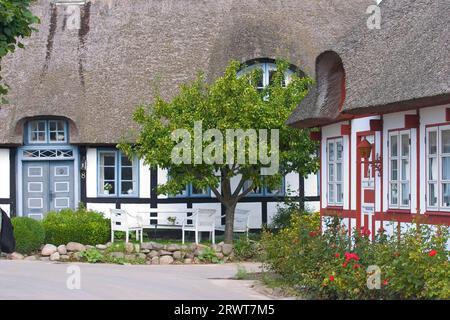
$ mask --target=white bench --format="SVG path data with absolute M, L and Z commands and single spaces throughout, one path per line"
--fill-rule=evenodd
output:
M 138 212 L 143 229 L 154 229 L 155 231 L 158 229 L 182 229 L 182 242 L 185 243 L 185 232 L 195 232 L 195 240 L 198 245 L 200 238 L 200 232 L 209 232 L 213 243 L 215 242 L 215 223 L 216 209 L 202 209 L 204 208 L 191 209 L 169 210 L 152 208 L 148 210 Z

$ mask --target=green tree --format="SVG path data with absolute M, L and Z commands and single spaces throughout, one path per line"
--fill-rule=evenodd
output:
M 0 63 L 4 56 L 11 52 L 14 52 L 16 47 L 23 48 L 24 46 L 20 39 L 26 37 L 30 36 L 33 31 L 37 30 L 30 25 L 39 22 L 39 18 L 32 14 L 29 8 L 33 0 L 0 0 Z M 2 96 L 7 93 L 7 84 L 3 83 L 0 75 L 0 102 L 4 102 Z
M 119 146 L 128 156 L 135 155 L 145 160 L 146 164 L 168 170 L 170 178 L 166 184 L 158 186 L 158 194 L 176 194 L 191 182 L 195 188 L 202 189 L 209 188 L 226 209 L 225 241 L 230 244 L 233 240 L 233 225 L 236 203 L 257 187 L 265 187 L 274 188 L 280 184 L 283 175 L 293 171 L 305 175 L 318 170 L 318 161 L 314 155 L 318 145 L 309 139 L 309 132 L 305 130 L 297 130 L 286 126 L 285 122 L 290 114 L 306 94 L 308 86 L 312 82 L 309 78 L 293 75 L 286 85 L 284 80 L 288 65 L 285 61 L 277 61 L 277 68 L 270 85 L 259 91 L 255 85 L 262 72 L 257 70 L 238 76 L 243 66 L 238 62 L 232 60 L 223 76 L 208 84 L 201 73 L 193 82 L 181 86 L 179 93 L 171 101 L 166 101 L 159 96 L 149 105 L 140 105 L 134 114 L 134 120 L 141 126 L 137 139 L 132 143 L 121 142 Z M 241 129 L 245 131 L 249 129 L 279 129 L 279 144 L 278 149 L 272 142 L 268 146 L 267 154 L 279 156 L 279 167 L 273 175 L 261 175 L 260 169 L 267 166 L 259 157 L 257 161 L 250 161 L 252 154 L 251 148 L 261 142 L 261 134 L 256 141 L 248 137 L 241 140 L 245 155 L 245 164 L 227 162 L 227 150 L 232 144 L 227 138 L 227 129 Z M 185 129 L 189 136 L 184 136 L 183 142 L 192 147 L 192 152 L 184 150 L 181 154 L 191 160 L 191 164 L 173 162 L 172 154 L 179 146 L 180 136 L 173 138 L 172 133 L 177 129 Z M 205 133 L 201 147 L 204 151 L 202 163 L 197 163 L 194 124 L 198 121 L 202 121 L 202 128 Z M 219 135 L 207 134 L 208 129 L 217 129 L 222 134 L 224 149 L 210 147 L 222 141 Z M 239 149 L 233 148 L 232 154 L 237 160 Z M 239 140 L 233 138 L 233 145 L 239 145 Z M 216 159 L 223 159 L 224 165 Z M 232 183 L 232 178 L 239 182 Z

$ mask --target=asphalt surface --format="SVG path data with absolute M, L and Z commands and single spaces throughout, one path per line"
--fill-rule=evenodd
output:
M 207 265 L 125 265 L 93 264 L 76 263 L 76 264 L 35 261 L 22 261 L 0 260 L 0 300 L 35 299 L 77 300 L 104 299 L 149 299 L 176 300 L 183 299 L 206 300 L 251 300 L 269 299 L 270 298 L 256 291 L 252 288 L 253 281 L 231 280 L 237 271 L 237 264 Z M 242 265 L 249 271 L 258 271 L 260 265 L 245 263 Z

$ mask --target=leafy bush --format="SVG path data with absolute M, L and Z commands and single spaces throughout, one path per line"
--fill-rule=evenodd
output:
M 205 247 L 201 252 L 198 257 L 202 262 L 209 262 L 214 263 L 216 264 L 221 262 L 221 261 L 217 256 L 215 250 L 209 247 Z
M 236 259 L 241 260 L 250 260 L 256 258 L 259 254 L 259 242 L 252 240 L 248 239 L 244 236 L 235 241 L 233 247 Z
M 302 294 L 312 298 L 341 299 L 450 299 L 450 269 L 449 262 L 450 254 L 446 247 L 449 236 L 448 228 L 419 225 L 403 234 L 400 238 L 387 236 L 383 230 L 379 230 L 374 241 L 369 241 L 370 231 L 362 229 L 360 233 L 353 232 L 354 236 L 350 238 L 346 229 L 338 218 L 328 219 L 324 233 L 319 231 L 320 221 L 319 215 L 294 215 L 291 219 L 291 225 L 275 234 L 265 231 L 262 240 L 262 244 L 265 251 L 265 264 L 273 271 L 280 275 L 284 282 L 301 290 Z M 377 267 L 381 271 L 380 290 L 370 290 L 367 285 L 368 277 L 372 278 L 373 272 Z M 375 265 L 375 269 L 367 269 Z
M 59 212 L 50 212 L 43 221 L 43 225 L 46 233 L 46 242 L 57 245 L 61 244 L 65 244 L 69 242 L 78 242 L 87 245 L 94 245 L 107 242 L 110 237 L 110 220 L 104 218 L 102 214 L 97 212 L 87 210 L 83 208 L 79 208 L 78 210 L 74 211 L 70 209 L 66 209 Z
M 280 229 L 284 228 L 289 227 L 291 220 L 292 215 L 301 215 L 310 214 L 309 210 L 302 209 L 298 202 L 294 201 L 287 200 L 283 206 L 278 207 L 277 212 L 273 217 L 270 226 L 271 229 Z
M 95 249 L 88 249 L 88 250 L 81 252 L 81 258 L 86 260 L 86 261 L 90 263 L 94 263 L 103 262 L 105 259 L 103 255 L 99 250 Z
M 14 227 L 14 234 L 16 241 L 16 251 L 25 254 L 29 254 L 35 251 L 39 250 L 41 245 L 44 244 L 45 236 L 45 232 L 41 222 L 27 217 L 16 217 L 11 220 Z

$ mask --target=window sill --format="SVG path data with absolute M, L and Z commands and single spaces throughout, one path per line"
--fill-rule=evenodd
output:
M 327 210 L 344 210 L 343 207 L 344 206 L 327 206 L 327 207 L 323 209 Z
M 450 211 L 425 211 L 425 213 L 424 214 L 428 216 L 450 216 Z
M 390 209 L 385 212 L 385 213 L 390 214 L 411 214 L 411 210 L 409 209 Z

